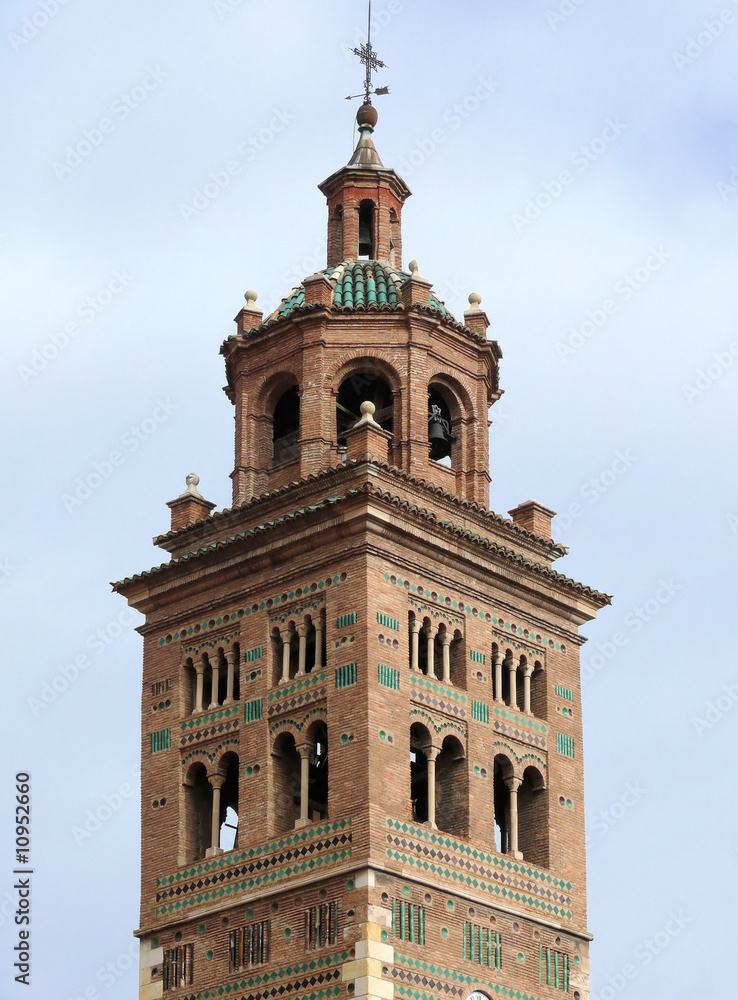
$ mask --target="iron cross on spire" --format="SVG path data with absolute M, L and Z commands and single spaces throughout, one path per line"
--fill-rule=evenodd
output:
M 372 73 L 380 68 L 386 68 L 386 64 L 378 59 L 377 55 L 371 44 L 371 0 L 369 0 L 368 13 L 367 42 L 359 47 L 354 47 L 352 51 L 366 67 L 364 87 L 364 103 L 371 103 L 371 94 L 384 95 L 389 93 L 389 87 L 373 88 L 372 83 Z M 345 99 L 352 99 L 363 95 L 350 95 Z

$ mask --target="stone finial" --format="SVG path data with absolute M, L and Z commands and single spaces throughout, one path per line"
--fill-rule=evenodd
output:
M 186 477 L 186 488 L 180 496 L 183 497 L 193 496 L 200 499 L 204 499 L 196 487 L 199 485 L 200 479 L 199 475 L 195 473 L 189 473 Z
M 484 310 L 481 309 L 482 296 L 476 292 L 471 292 L 468 297 L 469 307 L 464 313 L 464 319 L 465 325 L 479 335 L 486 338 L 486 332 L 489 325 L 489 320 Z
M 414 260 L 410 261 L 408 266 L 412 277 L 415 278 L 419 278 L 419 268 L 417 260 L 413 259 Z
M 197 489 L 200 479 L 196 473 L 191 473 L 186 476 L 186 489 L 175 499 L 166 503 L 171 511 L 171 530 L 175 531 L 188 526 L 209 516 L 216 504 L 206 500 Z
M 380 426 L 374 418 L 374 414 L 376 410 L 375 404 L 370 401 L 363 401 L 360 407 L 360 411 L 362 415 L 359 421 L 353 426 L 359 426 L 367 423 L 378 427 Z
M 254 289 L 250 289 L 245 292 L 244 297 L 247 303 L 246 308 L 251 309 L 255 308 L 256 301 L 258 297 L 258 293 Z

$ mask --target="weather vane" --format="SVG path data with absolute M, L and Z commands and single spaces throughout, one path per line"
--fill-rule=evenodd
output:
M 364 94 L 349 95 L 345 98 L 348 100 L 364 96 L 364 103 L 371 104 L 371 93 L 380 96 L 389 94 L 389 87 L 382 87 L 376 88 L 372 86 L 372 72 L 380 68 L 386 68 L 386 64 L 379 60 L 371 44 L 371 0 L 369 0 L 368 11 L 367 43 L 357 48 L 353 48 L 352 52 L 357 55 L 366 68 L 364 87 Z

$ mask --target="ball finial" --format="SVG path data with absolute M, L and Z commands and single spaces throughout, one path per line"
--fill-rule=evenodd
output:
M 378 113 L 372 104 L 368 103 L 363 103 L 358 109 L 356 117 L 357 124 L 360 129 L 366 127 L 372 130 L 376 126 L 378 119 Z
M 408 266 L 412 277 L 417 278 L 419 277 L 419 268 L 417 260 L 414 259 L 410 261 Z
M 252 308 L 255 304 L 258 297 L 258 293 L 254 290 L 250 289 L 245 292 L 244 297 L 247 303 L 247 308 Z
M 482 301 L 482 297 L 478 292 L 473 292 L 469 294 L 468 299 L 470 306 L 472 310 L 479 310 Z

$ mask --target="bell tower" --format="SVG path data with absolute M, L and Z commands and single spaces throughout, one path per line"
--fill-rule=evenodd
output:
M 553 570 L 566 549 L 551 540 L 552 510 L 528 500 L 504 517 L 489 510 L 488 409 L 499 397 L 500 351 L 477 293 L 460 320 L 452 316 L 414 260 L 403 269 L 401 213 L 410 191 L 394 171 L 384 167 L 373 143 L 376 111 L 366 100 L 356 117 L 360 135 L 352 160 L 320 185 L 328 211 L 328 266 L 306 278 L 266 317 L 251 290 L 222 349 L 236 425 L 232 508 L 215 512 L 191 474 L 183 493 L 170 503 L 171 529 L 155 539 L 170 560 L 113 585 L 145 617 L 142 709 L 141 999 L 299 997 L 308 1000 L 494 1000 L 499 997 L 589 998 L 579 630 L 610 598 Z

